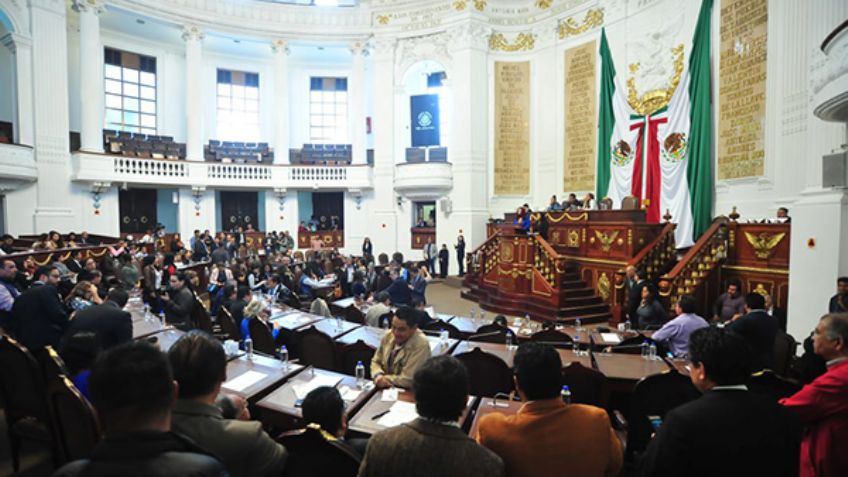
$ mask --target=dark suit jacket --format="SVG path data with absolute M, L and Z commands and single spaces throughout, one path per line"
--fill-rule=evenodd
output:
M 19 341 L 31 351 L 35 351 L 47 345 L 57 347 L 68 325 L 68 318 L 61 302 L 56 288 L 50 285 L 44 285 L 39 282 L 27 290 L 16 299 L 12 311 L 12 328 L 17 334 Z
M 107 301 L 102 304 L 89 307 L 78 312 L 67 331 L 65 336 L 72 336 L 79 332 L 91 332 L 97 335 L 100 346 L 104 350 L 132 340 L 132 319 L 130 313 L 121 309 L 113 302 Z
M 391 283 L 385 291 L 390 295 L 391 299 L 392 305 L 396 306 L 411 303 L 411 292 L 406 282 L 401 277 L 391 282 Z
M 244 300 L 239 300 L 237 299 L 231 303 L 228 309 L 233 318 L 235 323 L 239 324 L 244 317 L 244 310 L 247 304 Z
M 358 476 L 363 477 L 395 476 L 412 477 L 459 476 L 466 477 L 503 477 L 505 474 L 503 461 L 491 451 L 477 444 L 459 428 L 431 422 L 419 418 L 409 423 L 381 431 L 371 437 Z
M 669 412 L 642 459 L 639 476 L 685 476 L 690 477 L 707 476 L 738 477 L 765 476 L 798 476 L 799 461 L 800 425 L 788 410 L 779 405 L 771 398 L 742 390 L 709 390 L 701 397 Z
M 752 358 L 752 372 L 765 368 L 771 369 L 774 365 L 774 347 L 775 339 L 779 326 L 776 319 L 763 310 L 752 310 L 751 312 L 730 323 L 729 328 L 743 337 L 751 348 Z

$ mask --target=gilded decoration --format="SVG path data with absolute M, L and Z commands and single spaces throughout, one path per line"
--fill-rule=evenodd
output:
M 580 246 L 579 233 L 574 228 L 568 232 L 568 240 L 566 246 L 572 248 L 579 248 Z
M 595 230 L 594 233 L 600 243 L 601 249 L 604 252 L 609 252 L 613 243 L 619 235 L 619 230 L 612 231 L 608 233 L 597 230 Z
M 747 240 L 755 250 L 755 254 L 757 258 L 765 260 L 769 258 L 773 252 L 773 250 L 782 240 L 786 234 L 785 232 L 774 234 L 769 234 L 764 232 L 757 235 L 746 231 L 744 233 Z
M 552 4 L 554 0 L 537 0 L 535 3 L 536 7 L 540 9 L 545 9 L 549 8 Z
M 453 2 L 453 6 L 456 11 L 463 11 L 466 9 L 469 2 L 468 0 L 457 0 Z M 477 11 L 483 11 L 487 4 L 486 0 L 472 0 L 474 7 Z
M 535 45 L 535 39 L 532 33 L 519 33 L 514 41 L 511 45 L 502 33 L 493 33 L 489 39 L 489 47 L 491 50 L 500 51 L 511 52 L 532 50 Z
M 513 259 L 514 253 L 514 248 L 512 244 L 508 243 L 502 243 L 500 249 L 500 262 L 505 263 L 511 263 Z
M 611 283 L 608 276 L 606 272 L 602 272 L 597 282 L 597 291 L 599 296 L 605 301 L 609 298 L 610 294 L 611 287 Z
M 636 90 L 635 78 L 631 76 L 627 81 L 628 93 L 627 101 L 636 113 L 640 115 L 647 116 L 668 105 L 680 81 L 684 67 L 684 45 L 681 44 L 671 49 L 671 51 L 674 56 L 674 74 L 671 80 L 669 87 L 664 89 L 657 89 L 646 92 L 639 96 Z M 638 71 L 640 66 L 638 62 L 629 65 L 630 72 L 634 73 Z
M 376 18 L 377 18 L 377 22 L 381 25 L 386 25 L 389 23 L 390 17 L 389 15 L 377 15 Z
M 587 11 L 582 24 L 577 25 L 577 23 L 572 16 L 558 25 L 558 35 L 560 39 L 564 39 L 573 36 L 579 35 L 591 29 L 602 25 L 604 21 L 604 11 L 601 7 L 597 9 L 591 9 Z

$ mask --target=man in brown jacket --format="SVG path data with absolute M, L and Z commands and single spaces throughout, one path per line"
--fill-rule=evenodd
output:
M 468 377 L 466 369 L 455 357 L 439 356 L 426 361 L 414 374 L 413 389 L 416 399 L 416 409 L 419 417 L 411 422 L 378 432 L 369 441 L 365 457 L 359 470 L 359 477 L 433 477 L 437 476 L 488 477 L 504 477 L 504 466 L 500 458 L 489 450 L 477 444 L 461 430 L 458 421 L 467 405 L 468 393 Z
M 507 475 L 511 477 L 540 477 L 568 475 L 587 477 L 616 475 L 622 467 L 622 446 L 612 429 L 606 411 L 593 406 L 564 403 L 560 398 L 560 388 L 562 363 L 559 355 L 552 346 L 529 342 L 520 346 L 514 358 L 515 383 L 524 404 L 516 415 L 508 416 L 498 413 L 487 415 L 480 419 L 477 441 L 500 456 L 505 463 Z
M 412 308 L 400 307 L 392 320 L 390 333 L 386 333 L 372 359 L 371 366 L 371 374 L 376 385 L 381 388 L 394 387 L 410 388 L 412 384 L 412 378 L 417 368 L 432 355 L 427 339 L 418 329 L 417 315 Z

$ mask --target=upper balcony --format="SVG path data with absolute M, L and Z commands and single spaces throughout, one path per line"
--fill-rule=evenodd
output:
M 332 166 L 278 165 L 221 163 L 126 157 L 77 151 L 72 154 L 72 181 L 158 185 L 163 186 L 204 186 L 213 188 L 266 189 L 311 189 L 360 190 L 373 188 L 371 167 L 364 165 Z
M 33 153 L 33 149 L 29 146 L 0 143 L 0 190 L 6 191 L 16 189 L 27 182 L 37 181 L 38 173 Z
M 394 187 L 396 192 L 411 200 L 434 200 L 445 196 L 452 188 L 452 164 L 447 162 L 407 162 L 395 164 Z
M 814 64 L 811 74 L 814 114 L 822 120 L 840 122 L 848 122 L 848 21 L 847 19 L 826 36 L 821 46 L 821 50 L 825 55 Z

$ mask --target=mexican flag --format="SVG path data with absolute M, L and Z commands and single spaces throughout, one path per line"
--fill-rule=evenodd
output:
M 710 18 L 713 0 L 703 0 L 696 27 L 689 62 L 668 105 L 645 116 L 640 116 L 616 105 L 624 99 L 613 81 L 615 75 L 604 32 L 601 41 L 602 74 L 599 120 L 598 197 L 610 197 L 618 207 L 622 196 L 631 195 L 648 200 L 647 221 L 657 223 L 668 209 L 677 226 L 675 239 L 678 248 L 692 246 L 695 239 L 708 228 L 712 220 L 713 181 L 711 162 L 712 153 L 711 144 L 712 126 L 710 75 Z

